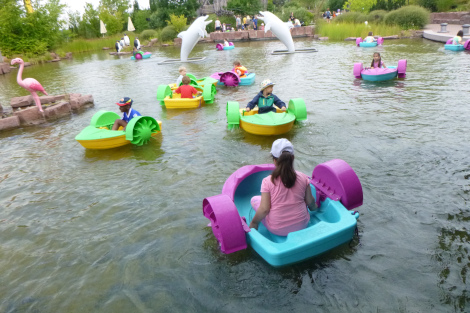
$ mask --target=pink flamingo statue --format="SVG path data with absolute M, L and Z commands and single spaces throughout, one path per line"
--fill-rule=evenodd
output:
M 27 78 L 23 80 L 22 75 L 24 67 L 24 61 L 20 58 L 16 58 L 11 61 L 11 65 L 18 64 L 19 62 L 20 66 L 17 77 L 17 83 L 22 87 L 30 92 L 40 112 L 44 112 L 43 111 L 39 97 L 37 93 L 38 91 L 46 95 L 48 95 L 42 86 L 36 79 L 32 78 Z

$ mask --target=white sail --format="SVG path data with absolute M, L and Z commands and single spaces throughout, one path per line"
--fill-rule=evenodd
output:
M 100 33 L 102 34 L 107 33 L 106 27 L 105 26 L 102 20 L 100 20 Z
M 128 17 L 128 31 L 135 31 L 135 29 L 130 17 Z

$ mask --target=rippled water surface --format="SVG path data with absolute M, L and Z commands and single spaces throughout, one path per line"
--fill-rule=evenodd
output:
M 0 133 L 0 312 L 287 312 L 468 312 L 470 308 L 469 287 L 470 241 L 468 201 L 470 196 L 469 98 L 470 54 L 444 51 L 442 44 L 417 39 L 388 41 L 378 49 L 387 65 L 396 65 L 398 59 L 408 59 L 407 79 L 373 83 L 353 79 L 353 62 L 371 62 L 373 50 L 355 47 L 353 42 L 320 42 L 299 39 L 295 43 L 298 48 L 317 47 L 318 53 L 271 56 L 269 51 L 284 48 L 279 41 L 238 43 L 234 50 L 217 52 L 211 43 L 198 45 L 190 56 L 207 56 L 206 62 L 187 64 L 188 72 L 199 77 L 230 68 L 236 58 L 257 75 L 255 86 L 219 89 L 214 103 L 192 111 L 173 111 L 162 108 L 156 101 L 157 86 L 176 81 L 178 65 L 156 65 L 161 60 L 179 57 L 179 47 L 154 49 L 152 58 L 136 62 L 102 53 L 75 55 L 73 60 L 25 68 L 23 77 L 36 77 L 50 94 L 73 92 L 94 95 L 95 107 L 46 124 Z M 235 100 L 244 105 L 257 93 L 259 82 L 268 77 L 277 82 L 273 92 L 286 102 L 291 98 L 302 97 L 307 102 L 308 120 L 285 135 L 295 145 L 297 169 L 310 175 L 316 164 L 335 158 L 345 159 L 358 174 L 364 188 L 364 204 L 360 209 L 359 238 L 320 257 L 279 269 L 270 266 L 250 248 L 231 255 L 222 255 L 202 213 L 202 198 L 219 194 L 226 178 L 242 165 L 270 162 L 269 153 L 273 138 L 256 137 L 241 130 L 226 131 L 225 102 Z M 162 133 L 145 146 L 128 146 L 106 151 L 86 150 L 73 139 L 83 129 L 97 110 L 119 111 L 114 103 L 122 96 L 131 96 L 138 111 L 162 121 Z M 16 71 L 0 77 L 0 104 L 8 103 L 10 98 L 29 94 L 16 84 Z

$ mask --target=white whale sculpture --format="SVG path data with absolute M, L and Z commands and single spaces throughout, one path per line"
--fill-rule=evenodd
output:
M 206 15 L 207 16 L 202 16 L 197 18 L 190 26 L 186 31 L 181 32 L 176 36 L 182 39 L 182 43 L 180 55 L 181 61 L 188 61 L 188 57 L 190 53 L 194 47 L 197 43 L 200 37 L 207 37 L 207 32 L 205 27 L 212 22 L 212 20 L 208 21 L 204 21 L 210 16 Z
M 276 37 L 283 42 L 289 52 L 291 53 L 295 52 L 295 49 L 291 33 L 290 32 L 289 26 L 272 13 L 268 11 L 260 11 L 260 13 L 263 16 L 258 18 L 263 20 L 265 24 L 265 32 L 271 30 Z

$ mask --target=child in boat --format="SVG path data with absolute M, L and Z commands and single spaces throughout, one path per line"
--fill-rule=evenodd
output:
M 230 46 L 230 45 L 227 39 L 225 37 L 224 42 L 224 47 L 226 47 Z
M 182 82 L 182 78 L 186 75 L 186 71 L 187 71 L 185 67 L 184 66 L 180 66 L 178 71 L 179 71 L 180 76 L 178 78 L 176 82 L 176 86 L 179 87 L 180 83 Z
M 457 35 L 453 38 L 452 43 L 454 45 L 464 44 L 462 43 L 463 31 L 461 30 L 459 31 L 458 31 Z
M 370 43 L 375 42 L 378 40 L 373 36 L 373 32 L 369 32 L 367 37 L 365 39 L 364 37 L 364 42 Z
M 122 119 L 119 119 L 115 120 L 112 130 L 118 130 L 121 125 L 125 131 L 127 125 L 132 118 L 139 116 L 141 116 L 141 114 L 137 111 L 136 110 L 131 108 L 133 101 L 132 99 L 128 97 L 124 97 L 117 103 L 115 104 L 119 105 L 119 107 L 120 111 L 124 113 Z
M 271 153 L 275 167 L 274 171 L 268 177 L 264 178 L 261 184 L 261 196 L 254 196 L 251 200 L 251 205 L 256 212 L 250 223 L 250 228 L 258 229 L 260 221 L 272 233 L 279 236 L 287 236 L 288 233 L 303 229 L 309 224 L 310 216 L 307 207 L 313 210 L 317 208 L 316 201 L 312 194 L 308 176 L 303 173 L 294 170 L 293 164 L 294 158 L 294 149 L 292 143 L 283 137 L 282 139 L 275 140 L 272 146 Z
M 260 114 L 270 112 L 276 112 L 276 108 L 273 106 L 275 105 L 279 108 L 284 111 L 286 110 L 286 104 L 279 99 L 276 95 L 272 94 L 273 90 L 274 83 L 272 83 L 268 78 L 261 83 L 261 90 L 247 105 L 244 111 L 248 112 L 258 105 L 258 113 Z
M 137 53 L 138 55 L 138 53 L 142 55 L 143 57 L 143 51 L 140 50 L 135 47 L 133 49 L 133 55 L 135 59 L 136 55 Z
M 182 81 L 183 85 L 182 85 L 175 90 L 174 93 L 181 94 L 181 98 L 195 98 L 192 96 L 198 94 L 198 92 L 193 86 L 189 85 L 190 81 L 191 81 L 189 77 L 187 76 L 183 76 Z
M 376 52 L 373 55 L 373 59 L 371 63 L 371 65 L 369 69 L 372 68 L 387 68 L 385 64 L 381 59 L 380 53 Z
M 247 68 L 241 65 L 240 61 L 236 60 L 233 63 L 234 69 L 233 71 L 241 78 L 246 77 Z

